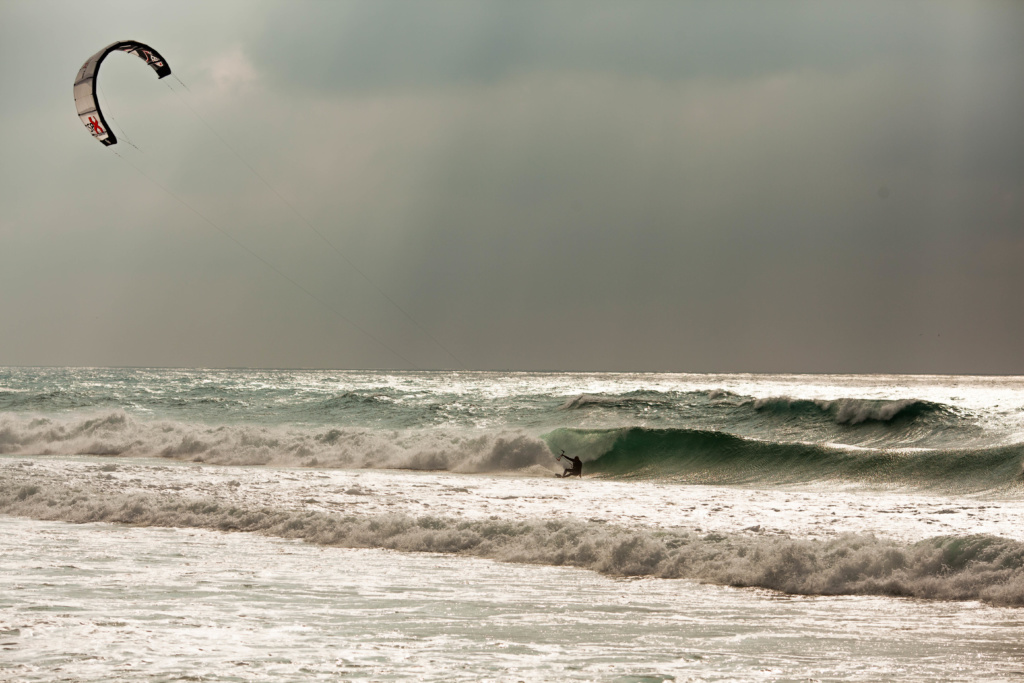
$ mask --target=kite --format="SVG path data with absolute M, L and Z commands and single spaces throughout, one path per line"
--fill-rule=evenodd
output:
M 107 123 L 100 108 L 96 90 L 96 82 L 100 66 L 108 54 L 116 50 L 136 55 L 152 68 L 160 79 L 171 74 L 171 70 L 165 59 L 155 50 L 146 44 L 131 40 L 114 42 L 91 56 L 80 69 L 74 82 L 74 94 L 77 112 L 82 122 L 94 137 L 106 146 L 117 144 L 117 139 Z

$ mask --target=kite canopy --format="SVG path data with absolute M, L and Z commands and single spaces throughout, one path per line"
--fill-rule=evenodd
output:
M 77 111 L 82 122 L 94 137 L 106 146 L 117 144 L 116 137 L 107 124 L 100 108 L 96 92 L 96 80 L 100 66 L 109 53 L 116 50 L 135 55 L 151 66 L 160 79 L 170 75 L 171 69 L 162 56 L 148 45 L 135 41 L 117 41 L 102 49 L 88 59 L 78 72 L 74 85 L 74 94 Z

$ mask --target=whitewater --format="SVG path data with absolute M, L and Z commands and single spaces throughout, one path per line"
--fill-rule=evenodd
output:
M 36 368 L 0 368 L 0 680 L 582 680 L 1003 680 L 1024 674 L 1024 377 L 635 374 Z M 561 479 L 561 451 L 584 460 L 583 478 Z

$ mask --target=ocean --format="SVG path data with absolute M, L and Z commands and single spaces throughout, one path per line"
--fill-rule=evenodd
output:
M 328 680 L 519 681 L 815 680 L 1007 680 L 1024 674 L 1024 377 L 943 376 L 438 372 L 53 368 L 0 368 L 0 681 Z M 583 478 L 563 478 L 562 452 L 583 459 Z

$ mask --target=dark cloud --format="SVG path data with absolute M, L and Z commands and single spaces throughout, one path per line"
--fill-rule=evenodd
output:
M 533 369 L 981 372 L 1024 373 L 1019 346 L 1024 323 L 1024 148 L 1024 10 L 1016 3 L 509 2 L 423 3 L 377 2 L 194 4 L 125 3 L 0 5 L 0 53 L 10 62 L 52 37 L 52 48 L 5 77 L 0 122 L 11 132 L 0 168 L 0 363 L 136 365 L 450 366 L 453 360 L 381 295 L 382 290 L 471 367 Z M 158 44 L 192 92 L 173 92 L 129 60 L 111 64 L 102 77 L 111 109 L 142 150 L 118 148 L 145 176 L 89 139 L 74 116 L 70 80 L 83 59 L 98 47 L 126 36 Z M 278 191 L 372 280 L 369 284 L 275 195 Z

